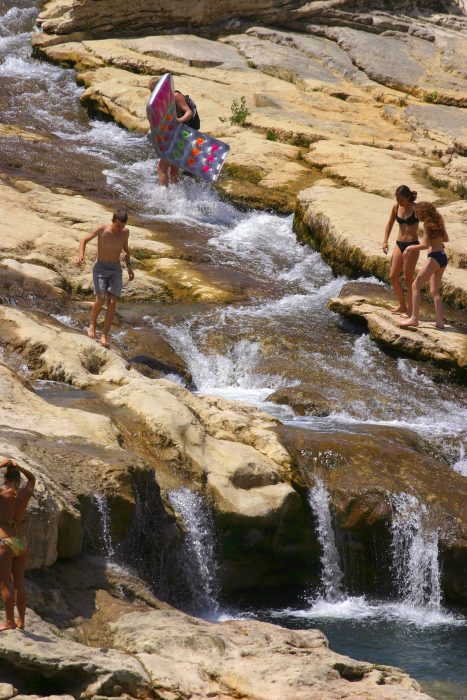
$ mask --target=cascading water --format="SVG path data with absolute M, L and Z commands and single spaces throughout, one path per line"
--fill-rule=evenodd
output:
M 322 570 L 321 579 L 324 601 L 331 603 L 342 601 L 345 596 L 343 588 L 343 573 L 341 569 L 332 522 L 330 507 L 330 497 L 323 481 L 317 477 L 315 486 L 308 491 L 308 500 L 316 519 L 317 535 L 322 550 L 321 559 Z
M 194 607 L 200 612 L 211 617 L 217 615 L 219 611 L 218 597 L 219 593 L 219 586 L 217 574 L 217 564 L 215 554 L 215 543 L 212 518 L 209 510 L 202 496 L 185 488 L 170 492 L 169 497 L 170 502 L 175 511 L 181 516 L 186 529 L 186 539 L 185 544 L 190 585 L 192 590 Z
M 0 75 L 5 87 L 0 105 L 0 121 L 51 137 L 44 140 L 26 142 L 19 137 L 0 138 L 2 163 L 22 162 L 22 176 L 125 201 L 131 210 L 160 223 L 197 258 L 199 250 L 227 269 L 245 270 L 261 282 L 260 293 L 242 303 L 215 309 L 201 318 L 199 308 L 184 308 L 184 324 L 175 326 L 180 338 L 172 341 L 188 361 L 193 354 L 195 382 L 200 390 L 260 402 L 275 388 L 298 381 L 324 388 L 339 409 L 327 417 L 293 417 L 294 424 L 313 430 L 346 430 L 362 424 L 412 432 L 435 444 L 457 471 L 465 473 L 465 428 L 467 412 L 462 392 L 456 385 L 435 381 L 419 362 L 388 357 L 365 335 L 358 337 L 343 331 L 340 320 L 327 309 L 327 300 L 338 293 L 345 279 L 335 278 L 317 253 L 297 244 L 289 219 L 258 212 L 242 213 L 220 199 L 213 190 L 190 179 L 169 190 L 155 186 L 153 157 L 144 136 L 126 132 L 112 124 L 89 120 L 78 99 L 82 89 L 75 85 L 74 72 L 33 60 L 28 39 L 40 4 L 32 0 L 19 0 L 14 4 L 0 0 Z M 410 605 L 374 603 L 348 596 L 339 601 L 293 613 L 303 627 L 320 625 L 337 651 L 383 663 L 400 664 L 422 679 L 444 664 L 440 677 L 459 679 L 462 622 L 444 612 L 435 615 L 439 574 L 437 567 L 436 538 L 421 528 L 428 553 L 421 566 L 427 573 L 411 593 L 400 591 Z M 175 602 L 191 597 L 179 557 L 179 533 L 164 511 L 157 485 L 144 479 L 136 491 L 136 517 L 127 541 L 118 549 L 161 598 Z M 202 337 L 210 330 L 229 335 L 216 354 Z M 205 608 L 215 609 L 217 594 L 214 587 L 205 598 Z M 408 615 L 423 598 L 423 618 Z M 264 364 L 264 346 L 277 361 Z M 282 615 L 274 620 L 288 624 Z M 425 635 L 424 624 L 432 625 Z M 203 579 L 198 571 L 195 581 Z
M 400 493 L 391 495 L 391 503 L 393 512 L 392 521 L 392 546 L 394 578 L 401 600 L 406 604 L 415 608 L 427 608 L 434 611 L 439 611 L 441 607 L 441 597 L 440 572 L 438 554 L 438 531 L 427 524 L 429 514 L 425 506 L 420 504 L 416 497 L 407 493 Z
M 104 494 L 100 493 L 95 493 L 92 498 L 97 508 L 100 518 L 103 547 L 106 558 L 111 560 L 115 553 L 115 549 L 112 542 L 111 523 L 110 513 L 107 500 Z

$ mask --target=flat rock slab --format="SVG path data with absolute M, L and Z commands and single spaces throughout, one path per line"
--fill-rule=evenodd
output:
M 404 110 L 403 119 L 409 127 L 416 131 L 424 130 L 431 139 L 441 141 L 461 155 L 467 155 L 467 119 L 464 111 L 449 106 L 434 104 L 428 104 L 424 105 L 416 104 L 408 107 Z
M 330 651 L 325 636 L 319 630 L 293 631 L 269 624 L 255 621 L 233 621 L 213 624 L 172 611 L 156 611 L 145 614 L 133 613 L 122 617 L 110 626 L 115 645 L 135 655 L 157 682 L 159 688 L 168 691 L 176 688 L 180 696 L 201 700 L 207 697 L 244 698 L 248 700 L 328 700 L 336 698 L 357 698 L 370 700 L 426 700 L 428 696 L 420 693 L 418 685 L 398 669 L 355 661 Z
M 139 53 L 146 54 L 160 58 L 168 58 L 179 61 L 188 65 L 202 68 L 220 66 L 233 69 L 246 67 L 246 61 L 235 49 L 207 39 L 193 35 L 157 35 L 137 39 L 121 41 L 122 45 Z
M 453 367 L 460 371 L 464 377 L 467 372 L 467 331 L 462 328 L 447 324 L 443 330 L 437 329 L 434 323 L 421 321 L 418 327 L 408 329 L 399 327 L 400 316 L 392 314 L 388 309 L 381 306 L 372 299 L 357 295 L 333 297 L 329 303 L 331 309 L 348 317 L 362 320 L 367 324 L 370 336 L 380 344 L 394 349 L 403 354 L 425 360 L 431 360 L 442 365 Z
M 146 685 L 150 679 L 140 662 L 125 653 L 113 650 L 88 647 L 71 640 L 53 626 L 45 622 L 31 610 L 27 612 L 28 627 L 24 631 L 14 630 L 0 634 L 0 658 L 26 671 L 36 672 L 48 678 L 68 679 L 70 689 L 85 689 L 100 678 L 104 678 L 109 686 L 118 685 L 131 694 L 135 694 L 138 688 Z

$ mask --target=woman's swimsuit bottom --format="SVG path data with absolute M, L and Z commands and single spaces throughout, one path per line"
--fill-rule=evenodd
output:
M 433 251 L 435 252 L 430 252 L 427 257 L 429 258 L 433 258 L 439 265 L 441 269 L 447 266 L 448 260 L 446 253 L 443 251 Z
M 21 556 L 26 550 L 26 541 L 24 537 L 18 536 L 13 536 L 11 537 L 6 537 L 0 538 L 0 546 L 4 546 L 10 548 L 12 552 L 14 558 Z
M 409 242 L 396 240 L 396 243 L 402 254 L 409 246 L 414 245 L 418 245 L 419 241 L 418 240 L 414 240 Z

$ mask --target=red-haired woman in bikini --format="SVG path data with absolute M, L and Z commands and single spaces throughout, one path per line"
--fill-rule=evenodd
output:
M 399 234 L 397 238 L 391 261 L 390 279 L 398 301 L 398 306 L 390 310 L 394 313 L 412 315 L 412 286 L 415 270 L 419 255 L 419 251 L 412 248 L 410 254 L 404 255 L 405 249 L 418 245 L 418 227 L 419 221 L 414 210 L 414 204 L 417 194 L 405 185 L 400 185 L 395 192 L 396 203 L 393 207 L 385 230 L 383 246 L 383 251 L 386 255 L 388 251 L 388 240 L 395 221 L 399 224 Z M 404 279 L 408 290 L 406 303 L 400 277 L 402 270 L 404 275 Z
M 444 328 L 442 305 L 440 290 L 443 274 L 446 268 L 448 260 L 443 246 L 449 239 L 442 216 L 430 202 L 421 202 L 414 206 L 415 214 L 424 225 L 424 236 L 421 244 L 412 246 L 412 250 L 419 250 L 429 249 L 427 259 L 413 284 L 413 310 L 410 318 L 405 321 L 401 321 L 399 327 L 417 326 L 419 322 L 419 312 L 421 297 L 421 287 L 430 279 L 430 292 L 434 301 L 436 321 L 436 327 L 440 329 Z M 404 255 L 411 255 L 410 246 L 404 251 Z

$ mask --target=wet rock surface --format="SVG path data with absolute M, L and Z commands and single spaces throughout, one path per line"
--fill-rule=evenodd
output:
M 390 492 L 414 493 L 440 530 L 444 596 L 448 601 L 465 602 L 465 526 L 463 478 L 449 467 L 444 443 L 427 443 L 410 430 L 361 427 L 361 432 L 336 430 L 332 414 L 370 400 L 371 387 L 357 387 L 344 369 L 330 378 L 325 354 L 340 335 L 327 324 L 325 336 L 314 338 L 314 329 L 287 329 L 281 319 L 272 327 L 239 327 L 228 317 L 221 334 L 207 324 L 206 361 L 231 352 L 239 338 L 262 349 L 257 371 L 287 379 L 266 400 L 293 407 L 296 417 L 328 419 L 333 430 L 292 430 L 252 405 L 196 393 L 190 353 L 160 330 L 223 303 L 237 309 L 277 291 L 285 278 L 264 281 L 257 270 L 225 265 L 222 251 L 206 252 L 210 232 L 184 220 L 178 227 L 158 219 L 129 222 L 137 272 L 116 318 L 113 350 L 104 350 L 84 333 L 90 308 L 92 243 L 84 273 L 73 265 L 79 238 L 112 215 L 102 168 L 72 168 L 67 160 L 42 160 L 50 135 L 8 123 L 0 127 L 0 138 L 10 143 L 1 162 L 8 174 L 1 177 L 0 343 L 2 348 L 0 451 L 28 464 L 39 480 L 28 520 L 31 553 L 28 563 L 28 595 L 32 607 L 26 632 L 8 632 L 0 641 L 0 676 L 13 685 L 3 692 L 23 697 L 124 697 L 153 692 L 162 698 L 287 698 L 312 697 L 423 698 L 415 682 L 398 669 L 355 661 L 330 651 L 321 632 L 294 632 L 248 619 L 213 625 L 175 611 L 154 596 L 188 607 L 192 571 L 186 568 L 187 525 L 170 500 L 172 492 L 186 486 L 204 497 L 211 510 L 218 544 L 220 587 L 231 596 L 259 591 L 304 590 L 319 577 L 320 549 L 305 492 L 318 474 L 328 485 L 340 535 L 349 542 L 348 563 L 359 562 L 355 591 L 386 591 L 383 580 L 375 583 L 374 538 L 379 538 L 383 558 L 389 552 Z M 219 189 L 239 204 L 290 213 L 300 192 L 297 229 L 338 271 L 387 277 L 388 262 L 379 248 L 394 189 L 402 177 L 426 199 L 439 200 L 451 235 L 444 298 L 465 307 L 465 206 L 459 198 L 466 169 L 461 107 L 465 92 L 463 16 L 433 15 L 430 3 L 419 3 L 428 14 L 394 15 L 382 4 L 365 12 L 344 2 L 245 5 L 240 10 L 222 2 L 195 8 L 176 2 L 165 15 L 154 3 L 134 13 L 127 3 L 47 2 L 33 43 L 36 54 L 77 70 L 87 110 L 137 132 L 146 131 L 147 78 L 171 70 L 179 88 L 196 98 L 205 128 L 228 141 L 233 148 Z M 430 336 L 430 358 L 450 365 L 463 363 L 458 333 L 451 347 Z M 232 100 L 245 95 L 250 113 L 244 126 L 228 124 Z M 384 312 L 388 291 L 380 287 L 371 299 L 372 313 Z M 32 149 L 29 163 L 11 155 L 11 144 L 24 142 Z M 380 386 L 370 402 L 383 413 L 387 398 Z M 371 212 L 373 233 L 361 225 L 361 212 Z M 463 312 L 449 312 L 448 319 L 462 328 Z M 210 30 L 202 37 L 190 34 L 197 23 Z M 390 54 L 407 66 L 404 81 Z M 432 370 L 438 382 L 449 382 L 449 375 Z M 82 193 L 106 194 L 98 203 Z M 148 206 L 145 198 L 134 207 L 141 213 Z M 176 35 L 162 33 L 176 21 Z

